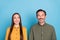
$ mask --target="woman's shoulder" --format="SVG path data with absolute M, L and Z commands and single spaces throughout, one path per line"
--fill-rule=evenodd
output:
M 24 30 L 26 30 L 26 27 L 24 26 L 21 28 Z
M 10 27 L 8 27 L 6 31 L 7 35 L 10 31 Z
M 24 29 L 26 29 L 26 27 L 24 26 L 21 27 Z
M 10 31 L 10 27 L 9 28 L 8 26 L 7 31 Z
M 24 36 L 25 35 L 27 34 L 27 30 L 26 27 L 23 26 L 22 28 Z

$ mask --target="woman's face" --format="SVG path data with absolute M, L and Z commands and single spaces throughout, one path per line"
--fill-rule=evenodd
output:
M 20 21 L 20 18 L 18 14 L 15 14 L 13 17 L 13 21 L 15 25 L 19 25 Z

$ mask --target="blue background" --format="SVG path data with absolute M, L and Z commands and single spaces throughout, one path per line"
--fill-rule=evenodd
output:
M 60 14 L 60 0 L 0 0 L 0 40 L 5 40 L 5 36 L 7 28 L 11 25 L 11 18 L 13 13 L 17 12 L 21 14 L 22 21 L 22 25 L 26 27 L 28 31 L 29 34 L 30 28 L 33 24 L 37 23 L 36 15 L 36 11 L 41 8 L 42 9 L 46 10 L 47 14 L 46 22 L 54 26 L 54 27 L 56 31 L 57 40 L 60 40 L 60 30 L 59 32 L 60 28 L 60 22 L 59 24 L 60 20 L 60 16 L 59 18 Z

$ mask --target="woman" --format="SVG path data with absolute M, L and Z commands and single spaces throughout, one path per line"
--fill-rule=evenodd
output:
M 12 16 L 12 22 L 11 27 L 8 28 L 6 33 L 6 37 L 5 40 L 27 40 L 27 32 L 25 27 L 22 27 L 21 19 L 21 15 L 20 17 L 19 13 L 14 13 Z

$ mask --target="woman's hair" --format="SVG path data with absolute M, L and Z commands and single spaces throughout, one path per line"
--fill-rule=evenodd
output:
M 10 31 L 8 36 L 8 40 L 11 40 L 11 37 L 10 36 L 12 32 L 14 26 L 14 22 L 13 19 L 14 15 L 17 15 L 15 14 L 19 15 L 20 19 L 19 28 L 20 26 L 20 40 L 23 40 L 23 33 L 22 28 L 21 17 L 19 13 L 14 13 L 12 16 L 12 21 Z

